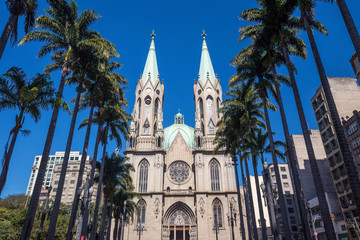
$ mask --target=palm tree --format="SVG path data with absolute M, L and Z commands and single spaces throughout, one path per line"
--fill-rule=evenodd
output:
M 290 137 L 281 96 L 279 84 L 277 80 L 276 66 L 285 62 L 290 76 L 290 80 L 294 95 L 304 136 L 308 152 L 310 162 L 312 162 L 312 171 L 315 173 L 319 172 L 312 145 L 299 93 L 294 76 L 294 68 L 292 62 L 290 61 L 289 54 L 306 58 L 306 47 L 304 41 L 296 36 L 300 31 L 296 28 L 302 26 L 298 18 L 291 17 L 295 9 L 294 3 L 283 2 L 274 0 L 260 1 L 261 9 L 249 9 L 242 15 L 243 19 L 252 22 L 257 22 L 257 24 L 248 26 L 243 29 L 240 39 L 243 40 L 250 37 L 254 40 L 257 47 L 264 49 L 269 59 L 271 71 L 275 80 L 276 96 L 279 105 L 285 136 L 287 142 L 290 164 L 292 170 L 297 198 L 300 210 L 304 235 L 307 238 L 311 238 L 305 205 L 301 191 L 301 185 L 296 165 L 296 155 Z M 328 212 L 323 186 L 319 174 L 314 174 L 316 179 L 314 180 L 319 198 L 325 201 L 321 206 L 323 212 Z M 323 25 L 316 21 L 312 21 L 311 25 L 316 29 L 323 33 L 327 33 Z M 330 219 L 327 226 L 332 226 Z
M 130 171 L 135 171 L 134 167 L 129 163 L 127 162 L 127 158 L 119 155 L 114 152 L 110 157 L 106 155 L 104 162 L 105 162 L 104 169 L 103 179 L 104 187 L 104 194 L 106 198 L 110 200 L 110 209 L 108 218 L 107 231 L 106 240 L 110 239 L 112 209 L 116 187 L 120 186 L 124 186 L 130 181 L 131 183 Z M 100 239 L 104 238 L 103 237 L 103 232 L 100 232 Z M 106 212 L 106 207 L 105 203 L 103 211 Z M 106 224 L 102 221 L 102 225 Z
M 28 239 L 31 231 L 39 197 L 44 176 L 46 169 L 47 160 L 50 152 L 58 115 L 61 100 L 66 78 L 70 73 L 74 64 L 81 59 L 79 52 L 84 48 L 93 47 L 96 49 L 106 50 L 107 45 L 101 44 L 100 37 L 97 32 L 88 30 L 88 27 L 100 17 L 92 11 L 85 11 L 79 15 L 77 5 L 73 0 L 70 4 L 63 0 L 57 0 L 55 1 L 49 1 L 50 7 L 45 10 L 48 15 L 41 15 L 36 20 L 37 30 L 33 30 L 27 34 L 20 40 L 19 45 L 25 44 L 30 41 L 40 41 L 45 43 L 38 54 L 38 58 L 53 52 L 52 59 L 54 63 L 49 65 L 47 69 L 62 69 L 61 79 L 59 85 L 57 95 L 57 102 L 54 107 L 46 139 L 37 177 L 36 181 L 21 235 L 21 239 Z
M 231 97 L 224 101 L 224 106 L 221 110 L 223 114 L 218 126 L 217 135 L 215 139 L 216 146 L 215 151 L 224 146 L 234 156 L 237 150 L 239 155 L 243 180 L 244 180 L 244 176 L 242 163 L 244 159 L 248 159 L 248 153 L 244 147 L 248 136 L 246 135 L 251 129 L 265 126 L 261 120 L 264 116 L 260 109 L 262 108 L 262 104 L 259 93 L 254 87 L 243 83 L 239 86 L 236 86 L 231 90 L 226 93 Z M 245 194 L 246 200 L 246 208 L 249 233 L 249 238 L 253 238 L 251 232 L 253 232 L 255 238 L 257 238 L 257 232 L 255 219 L 251 203 L 252 199 L 248 197 L 251 192 L 249 183 L 243 182 L 247 187 L 247 194 Z M 276 108 L 269 103 L 266 105 L 272 109 Z M 250 218 L 253 220 L 251 224 Z
M 45 74 L 38 74 L 34 77 L 28 80 L 25 73 L 22 69 L 15 67 L 11 67 L 7 72 L 0 76 L 0 110 L 13 109 L 17 109 L 19 112 L 15 119 L 15 125 L 11 130 L 5 148 L 5 154 L 4 152 L 2 171 L 0 177 L 0 195 L 5 185 L 10 162 L 18 134 L 20 132 L 24 134 L 29 134 L 29 130 L 22 130 L 25 119 L 25 115 L 28 114 L 32 117 L 36 123 L 41 117 L 41 109 L 47 109 L 50 103 L 54 103 L 54 92 L 53 83 L 49 81 L 51 75 Z M 9 147 L 8 144 L 11 137 L 11 141 Z
M 6 0 L 6 4 L 10 14 L 9 18 L 1 36 L 0 41 L 0 61 L 3 54 L 9 38 L 11 38 L 12 45 L 17 42 L 18 30 L 18 20 L 20 16 L 25 16 L 24 30 L 27 34 L 34 25 L 37 8 L 38 7 L 37 0 Z
M 263 239 L 267 239 L 266 230 L 266 225 L 261 202 L 261 195 L 257 169 L 259 157 L 262 164 L 265 162 L 264 155 L 271 152 L 271 148 L 268 142 L 268 133 L 263 133 L 261 129 L 256 129 L 251 136 L 252 138 L 250 144 L 251 151 L 252 155 L 253 167 L 255 178 L 258 204 L 261 222 L 262 231 L 262 235 Z M 284 156 L 280 151 L 279 147 L 285 147 L 284 143 L 280 141 L 275 141 L 274 143 L 277 156 L 283 160 L 285 160 Z
M 128 218 L 130 218 L 128 220 L 132 221 L 134 214 L 138 209 L 137 205 L 132 199 L 136 198 L 141 199 L 141 195 L 135 192 L 135 188 L 132 182 L 128 181 L 123 181 L 123 183 L 121 187 L 116 190 L 114 197 L 114 206 L 113 213 L 114 211 L 115 224 L 113 236 L 113 240 L 120 239 L 123 230 L 121 225 L 125 225 L 124 221 Z M 120 219 L 120 215 L 123 215 L 124 211 L 124 203 L 126 200 L 126 215 L 121 218 L 123 219 Z M 128 179 L 126 180 L 130 180 L 132 179 Z
M 124 135 L 127 140 L 128 128 L 126 123 L 130 116 L 125 113 L 123 108 L 124 104 L 126 107 L 127 105 L 126 101 L 121 94 L 115 95 L 112 94 L 107 97 L 108 98 L 112 97 L 114 99 L 105 99 L 105 101 L 101 101 L 97 104 L 100 106 L 99 110 L 95 115 L 93 122 L 98 124 L 98 130 L 97 137 L 95 145 L 94 158 L 97 158 L 98 145 L 99 145 L 103 131 L 104 120 L 109 121 L 109 119 L 117 119 L 110 124 L 114 125 L 117 124 L 117 127 L 111 131 L 119 131 L 120 134 Z M 90 198 L 89 201 L 86 205 L 85 203 L 84 219 L 82 229 L 83 235 L 87 235 L 88 226 L 87 225 L 89 213 L 89 209 L 88 207 L 90 203 Z M 93 166 L 91 170 L 90 177 L 89 187 L 92 187 L 94 182 L 95 167 Z M 88 123 L 88 118 L 81 123 L 80 127 L 85 127 Z M 121 147 L 121 136 L 116 136 L 119 137 L 117 142 L 119 147 Z M 106 128 L 105 130 L 107 133 L 108 131 Z
M 360 183 L 352 155 L 351 154 L 341 123 L 339 116 L 325 71 L 317 46 L 315 39 L 313 35 L 313 31 L 311 25 L 314 16 L 313 15 L 314 11 L 312 2 L 308 0 L 299 0 L 297 1 L 301 14 L 301 18 L 308 36 L 310 44 L 318 71 L 322 86 L 329 110 L 331 119 L 333 124 L 338 141 L 340 150 L 342 155 L 345 167 L 348 177 L 349 184 L 352 191 L 353 196 L 355 203 L 357 209 L 360 209 Z M 325 211 L 323 218 L 327 221 L 330 217 Z M 326 232 L 329 239 L 333 239 L 334 235 L 330 236 L 331 233 Z
M 106 154 L 106 147 L 108 142 L 108 138 L 111 140 L 115 140 L 117 146 L 122 146 L 121 136 L 125 136 L 126 140 L 128 137 L 128 131 L 129 131 L 127 122 L 130 120 L 130 117 L 120 105 L 114 104 L 111 101 L 107 103 L 104 103 L 104 109 L 102 115 L 101 115 L 105 125 L 102 135 L 101 140 L 103 144 L 103 152 L 101 166 L 100 170 L 100 174 L 97 181 L 98 182 L 97 193 L 96 201 L 94 211 L 94 218 L 92 224 L 91 231 L 91 235 L 90 239 L 92 240 L 96 237 L 98 213 L 101 200 L 103 184 Z M 101 229 L 100 230 L 100 237 L 102 232 L 103 235 L 103 229 L 105 222 L 103 217 Z M 105 194 L 104 205 L 107 206 L 107 198 Z M 106 207 L 104 209 L 103 215 L 105 216 L 106 212 Z M 126 105 L 124 102 L 121 104 Z
M 360 54 L 360 36 L 353 19 L 350 12 L 348 8 L 345 0 L 336 0 L 338 6 L 344 21 L 347 29 L 349 33 L 350 37 L 355 49 L 356 53 L 356 54 L 359 58 Z M 324 0 L 331 3 L 334 3 L 335 1 L 333 0 Z
M 279 170 L 271 127 L 270 122 L 268 111 L 268 107 L 269 103 L 267 99 L 267 93 L 268 89 L 273 95 L 275 95 L 274 80 L 268 70 L 267 66 L 265 62 L 265 56 L 263 55 L 254 48 L 253 49 L 252 44 L 246 48 L 239 52 L 232 62 L 233 65 L 237 66 L 237 74 L 233 76 L 230 80 L 229 85 L 232 86 L 240 82 L 244 82 L 248 85 L 253 85 L 258 91 L 262 100 L 266 126 L 267 131 L 269 134 L 269 141 L 271 148 L 271 153 L 274 166 L 276 179 L 276 183 L 278 188 L 279 196 L 279 200 L 281 211 L 281 215 L 283 219 L 284 231 L 285 237 L 288 239 L 290 236 L 290 227 L 288 221 L 285 220 L 288 219 L 287 214 L 284 196 L 282 189 L 282 187 Z M 284 79 L 282 76 L 277 79 Z

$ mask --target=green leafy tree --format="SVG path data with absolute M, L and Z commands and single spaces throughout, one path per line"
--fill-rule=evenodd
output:
M 0 76 L 0 111 L 11 109 L 16 109 L 18 113 L 15 118 L 15 125 L 11 130 L 5 148 L 2 165 L 2 171 L 0 177 L 0 195 L 5 185 L 10 162 L 17 138 L 19 133 L 26 135 L 31 132 L 28 130 L 23 130 L 23 127 L 26 115 L 29 115 L 36 123 L 41 117 L 41 109 L 47 109 L 51 103 L 54 103 L 54 92 L 53 83 L 49 81 L 50 77 L 48 74 L 38 74 L 32 78 L 28 79 L 26 74 L 21 68 L 11 67 L 7 72 Z M 9 141 L 10 141 L 10 145 L 8 146 Z

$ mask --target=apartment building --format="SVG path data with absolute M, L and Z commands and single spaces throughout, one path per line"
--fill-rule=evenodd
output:
M 310 213 L 308 217 L 310 219 L 312 230 L 318 234 L 317 239 L 325 239 L 325 230 L 319 209 L 320 209 L 311 169 L 304 138 L 302 134 L 293 134 L 291 137 L 296 154 L 297 160 L 297 167 L 304 197 L 304 201 L 305 201 Z M 321 131 L 312 129 L 310 132 L 310 136 L 312 143 L 319 170 L 325 193 L 325 195 L 329 208 L 331 214 L 335 217 L 333 222 L 335 231 L 339 239 L 348 239 L 346 224 L 345 220 L 343 216 L 332 177 L 332 175 L 330 167 L 323 144 L 320 132 Z
M 62 202 L 68 205 L 71 205 L 73 201 L 75 195 L 75 191 L 79 175 L 80 161 L 73 161 L 69 162 L 66 173 L 66 176 L 63 188 L 62 197 L 61 202 Z M 56 164 L 53 176 L 51 185 L 53 189 L 50 194 L 50 199 L 55 199 L 57 188 L 59 182 L 62 166 L 61 164 Z M 83 178 L 82 182 L 84 185 L 88 178 L 91 167 L 91 162 L 86 160 L 84 175 L 83 173 Z M 94 184 L 93 189 L 91 196 L 91 201 L 94 202 L 96 201 L 97 184 Z
M 51 198 L 56 192 L 54 184 L 55 183 L 54 178 L 58 173 L 59 169 L 63 163 L 65 152 L 55 152 L 55 155 L 50 155 L 47 163 L 45 176 L 43 182 L 43 186 L 48 187 L 52 186 L 53 188 L 50 194 Z M 32 195 L 33 190 L 38 173 L 39 165 L 40 167 L 40 163 L 42 156 L 40 155 L 35 156 L 27 188 L 26 195 Z M 79 167 L 82 155 L 79 151 L 73 151 L 75 152 L 70 152 L 70 155 L 68 167 L 69 170 L 69 166 L 73 171 L 77 171 L 76 176 L 78 176 Z M 86 159 L 86 163 L 88 166 L 90 162 L 90 158 L 88 155 Z M 68 172 L 69 176 L 75 172 Z M 65 181 L 71 182 L 71 180 L 67 180 Z M 76 184 L 77 179 L 74 183 Z
M 320 132 L 325 151 L 330 167 L 333 181 L 337 191 L 337 196 L 340 202 L 342 213 L 345 220 L 352 220 L 353 214 L 355 207 L 351 190 L 349 186 L 348 178 L 334 128 L 330 115 L 328 105 L 321 85 L 311 100 Z M 351 116 L 355 109 L 360 109 L 360 89 L 355 78 L 329 78 L 328 79 L 333 96 L 340 118 L 346 118 L 346 116 Z M 347 227 L 350 239 L 358 239 L 357 233 L 357 229 L 352 223 L 347 221 Z

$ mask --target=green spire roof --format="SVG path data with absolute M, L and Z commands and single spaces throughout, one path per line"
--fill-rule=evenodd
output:
M 210 81 L 214 84 L 216 78 L 214 70 L 212 64 L 209 52 L 207 46 L 206 41 L 206 37 L 205 30 L 203 30 L 203 34 L 201 35 L 203 38 L 202 52 L 201 57 L 199 73 L 199 81 L 201 81 L 201 82 L 204 86 L 206 82 L 208 77 L 209 77 Z
M 180 133 L 191 150 L 192 149 L 194 148 L 194 128 L 191 127 L 184 124 L 183 119 L 184 119 L 183 114 L 179 113 L 175 115 L 175 123 L 172 125 L 164 129 L 164 149 L 168 149 L 172 143 L 178 133 L 180 132 Z
M 151 82 L 154 87 L 158 79 L 158 75 L 159 75 L 156 57 L 155 47 L 154 38 L 156 35 L 154 34 L 154 30 L 153 30 L 151 35 L 151 42 L 150 47 L 147 58 L 143 73 L 141 79 L 141 80 L 143 83 L 145 85 L 149 78 L 150 77 Z

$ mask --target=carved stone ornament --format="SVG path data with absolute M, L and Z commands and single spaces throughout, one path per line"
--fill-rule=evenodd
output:
M 160 202 L 158 198 L 156 198 L 154 204 L 154 212 L 156 216 L 157 218 L 160 212 Z
M 201 156 L 198 156 L 198 159 L 196 163 L 196 166 L 200 168 L 204 166 L 205 165 L 202 159 L 201 160 Z
M 160 161 L 160 156 L 157 156 L 155 161 L 154 162 L 154 167 L 155 167 L 159 168 L 163 166 L 163 164 L 161 160 Z
M 205 202 L 202 197 L 201 197 L 199 201 L 199 213 L 202 215 L 206 214 L 205 213 Z

